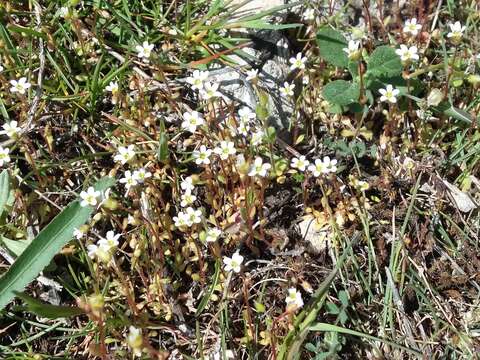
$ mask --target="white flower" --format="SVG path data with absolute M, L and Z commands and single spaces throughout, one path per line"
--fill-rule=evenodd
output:
M 314 164 L 309 165 L 308 168 L 309 171 L 312 172 L 315 177 L 318 177 L 325 172 L 324 164 L 321 159 L 315 159 Z
M 298 158 L 293 158 L 291 162 L 291 167 L 294 168 L 295 168 L 301 171 L 305 171 L 308 166 L 310 163 L 307 159 L 306 161 L 306 157 L 302 155 Z
M 249 81 L 256 79 L 258 76 L 258 70 L 256 69 L 250 69 L 252 70 L 247 70 L 247 73 L 246 80 Z
M 248 136 L 250 130 L 250 126 L 248 123 L 244 122 L 240 122 L 237 128 L 237 132 L 242 135 L 246 137 L 247 136 Z
M 196 131 L 197 127 L 202 125 L 204 124 L 204 120 L 200 113 L 196 111 L 192 111 L 191 113 L 186 112 L 183 114 L 184 120 L 181 125 L 184 130 L 187 130 L 193 133 Z
M 11 92 L 14 93 L 18 92 L 19 93 L 23 95 L 24 93 L 25 95 L 26 90 L 31 87 L 31 84 L 27 81 L 26 77 L 21 77 L 18 81 L 16 80 L 11 80 L 10 83 L 12 86 L 10 89 Z
M 82 230 L 75 228 L 73 234 L 74 237 L 78 240 L 80 240 L 85 234 Z
M 419 33 L 418 32 L 422 27 L 422 25 L 421 24 L 417 24 L 417 19 L 415 18 L 413 18 L 406 21 L 402 32 L 409 33 L 414 36 L 415 36 Z
M 452 38 L 458 40 L 463 36 L 463 32 L 465 31 L 466 27 L 461 25 L 462 24 L 458 21 L 453 24 L 451 23 L 450 22 L 449 26 L 451 30 L 447 35 L 448 38 Z
M 301 70 L 305 69 L 305 63 L 307 60 L 307 58 L 302 56 L 302 53 L 297 53 L 296 57 L 293 57 L 289 59 L 290 64 L 291 62 L 290 69 L 291 70 L 299 69 Z
M 227 257 L 223 257 L 223 262 L 225 266 L 225 271 L 229 272 L 233 270 L 235 273 L 239 273 L 241 269 L 241 265 L 243 261 L 244 257 L 240 255 L 238 251 L 236 252 L 235 252 L 231 258 Z
M 251 143 L 253 146 L 257 146 L 261 144 L 262 143 L 265 136 L 265 132 L 261 129 L 259 130 L 258 130 L 251 135 Z
M 210 158 L 212 151 L 211 149 L 207 149 L 205 145 L 201 145 L 199 150 L 197 151 L 198 150 L 193 151 L 193 157 L 195 158 L 195 162 L 198 166 L 202 164 L 206 165 L 210 164 Z
M 186 207 L 192 204 L 197 199 L 195 195 L 188 191 L 181 195 L 181 201 L 180 205 L 183 207 Z
M 10 121 L 12 122 L 8 122 L 3 125 L 3 129 L 4 130 L 0 131 L 0 135 L 6 135 L 11 138 L 12 138 L 16 137 L 21 130 L 20 126 L 19 128 L 18 126 L 18 122 L 16 121 Z
M 185 212 L 185 218 L 187 226 L 192 226 L 193 224 L 197 224 L 201 222 L 202 213 L 201 210 L 195 209 L 191 207 L 188 207 Z
M 142 45 L 136 45 L 136 51 L 138 52 L 137 56 L 145 61 L 148 61 L 149 57 L 150 58 L 152 50 L 153 50 L 154 46 L 153 44 L 149 44 L 148 41 L 144 41 Z
M 222 160 L 227 160 L 230 155 L 234 155 L 236 152 L 236 150 L 233 142 L 227 141 L 221 141 L 219 146 L 214 149 L 214 152 L 218 155 L 219 155 Z
M 193 90 L 199 90 L 203 89 L 204 85 L 204 83 L 207 79 L 209 76 L 209 72 L 207 71 L 203 71 L 195 70 L 191 76 L 186 79 L 187 83 L 191 84 Z
M 151 172 L 147 171 L 145 168 L 141 168 L 139 169 L 134 171 L 133 174 L 133 178 L 139 183 L 143 183 L 144 181 L 152 176 Z
M 246 107 L 243 107 L 239 109 L 238 113 L 240 122 L 247 123 L 248 123 L 252 120 L 256 119 L 256 114 L 250 108 Z
M 349 59 L 353 60 L 354 59 L 358 56 L 359 52 L 360 41 L 349 40 L 347 48 L 343 48 L 343 51 L 347 53 Z
M 206 233 L 206 242 L 215 242 L 220 236 L 222 232 L 221 231 L 221 230 L 215 227 L 211 228 L 209 228 Z
M 292 306 L 298 309 L 299 308 L 303 307 L 304 303 L 302 298 L 301 293 L 294 288 L 289 288 L 288 290 L 288 294 L 285 301 L 286 301 L 287 307 L 292 307 Z
M 128 344 L 131 348 L 136 356 L 141 356 L 143 348 L 143 343 L 142 330 L 132 326 L 129 327 L 129 332 L 127 336 L 127 342 Z
M 129 145 L 128 147 L 124 147 L 122 146 L 118 148 L 118 152 L 119 153 L 114 156 L 114 161 L 120 162 L 123 165 L 127 163 L 129 161 L 135 156 L 134 145 Z
M 182 190 L 183 190 L 186 192 L 191 192 L 194 190 L 194 186 L 192 177 L 190 176 L 188 177 L 187 177 L 183 180 L 182 181 L 180 185 Z
M 111 81 L 105 88 L 105 89 L 113 94 L 117 93 L 119 90 L 118 82 Z
M 303 18 L 308 21 L 313 20 L 315 17 L 315 10 L 312 8 L 308 8 L 310 9 L 306 9 L 303 13 Z
M 174 216 L 173 219 L 174 222 L 176 227 L 188 226 L 187 222 L 187 218 L 185 213 L 179 211 L 178 216 Z
M 400 45 L 400 49 L 398 49 L 395 51 L 397 55 L 399 55 L 402 61 L 404 62 L 408 62 L 414 60 L 419 60 L 419 56 L 417 53 L 418 50 L 416 46 L 412 46 L 409 48 L 405 45 L 401 44 L 403 45 Z
M 90 244 L 86 246 L 88 247 L 87 248 L 88 256 L 93 259 L 96 255 L 98 250 L 98 246 L 94 244 Z
M 80 204 L 83 207 L 88 206 L 86 205 L 92 206 L 96 206 L 98 202 L 97 198 L 101 195 L 100 191 L 96 191 L 93 187 L 88 187 L 87 191 L 83 191 L 80 193 L 80 197 L 82 200 Z
M 114 231 L 108 231 L 105 238 L 100 239 L 98 242 L 99 245 L 109 249 L 109 250 L 113 249 L 117 247 L 119 243 L 118 240 L 121 236 L 121 234 L 115 234 Z
M 287 96 L 294 96 L 294 91 L 295 85 L 293 84 L 289 84 L 288 82 L 284 82 L 284 86 L 279 88 L 282 95 Z
M 64 18 L 68 15 L 69 11 L 69 8 L 64 6 L 65 7 L 61 7 L 58 11 L 59 16 L 63 17 Z
M 205 82 L 204 85 L 203 89 L 200 90 L 200 95 L 202 99 L 207 100 L 217 97 L 221 97 L 223 95 L 218 91 L 217 91 L 219 87 L 219 83 L 217 83 Z
M 268 163 L 263 163 L 263 159 L 260 157 L 256 157 L 254 164 L 251 165 L 248 175 L 253 177 L 254 176 L 258 176 L 256 175 L 263 177 L 267 176 L 268 171 L 271 167 L 272 166 Z
M 337 170 L 337 165 L 336 167 L 337 162 L 336 158 L 331 160 L 330 157 L 326 156 L 323 158 L 323 162 L 324 172 L 327 173 L 335 173 Z
M 126 189 L 128 190 L 132 187 L 138 184 L 138 182 L 136 178 L 131 172 L 132 171 L 127 170 L 124 174 L 124 177 L 119 180 L 120 183 L 125 184 Z
M 380 101 L 384 102 L 387 101 L 391 103 L 396 103 L 397 101 L 397 97 L 400 91 L 389 84 L 389 85 L 386 86 L 386 89 L 379 89 L 379 91 L 382 96 L 380 97 Z
M 1 146 L 0 147 L 0 167 L 1 167 L 7 163 L 11 162 L 10 161 L 10 150 L 9 148 L 5 148 Z

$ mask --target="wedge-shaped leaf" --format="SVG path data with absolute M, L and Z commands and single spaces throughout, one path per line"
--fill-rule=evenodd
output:
M 329 27 L 322 27 L 317 33 L 316 38 L 320 51 L 320 56 L 327 62 L 335 66 L 344 68 L 348 66 L 348 57 L 346 53 L 342 50 L 347 47 L 347 42 L 344 36 L 340 32 Z
M 15 295 L 22 299 L 25 303 L 28 311 L 32 312 L 39 316 L 46 318 L 52 319 L 69 317 L 79 315 L 85 312 L 78 307 L 62 306 L 54 305 L 43 302 L 20 292 L 15 292 Z
M 343 80 L 337 80 L 329 83 L 324 87 L 323 91 L 323 95 L 326 100 L 332 104 L 336 104 L 344 106 L 357 102 L 360 94 L 360 89 L 357 83 L 354 83 Z
M 381 46 L 376 49 L 373 52 L 370 56 L 367 63 L 367 74 L 370 74 L 376 77 L 391 77 L 399 75 L 402 73 L 403 67 L 399 56 L 396 54 L 394 49 L 388 46 Z
M 91 207 L 81 207 L 80 203 L 77 199 L 69 205 L 48 224 L 22 253 L 11 266 L 7 272 L 0 278 L 0 310 L 4 308 L 15 296 L 15 292 L 20 292 L 32 281 L 36 278 L 41 271 L 49 264 L 52 259 L 61 249 L 64 245 L 72 239 L 74 229 L 79 227 L 85 223 L 89 218 L 94 209 Z M 104 178 L 95 184 L 95 190 L 104 191 L 114 184 L 114 178 Z
M 0 174 L 0 216 L 1 216 L 5 208 L 6 203 L 7 203 L 10 192 L 10 183 L 8 171 L 5 168 Z

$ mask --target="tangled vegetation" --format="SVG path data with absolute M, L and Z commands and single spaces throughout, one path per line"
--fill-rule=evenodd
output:
M 221 0 L 64 0 L 4 1 L 0 5 L 0 359 L 31 359 L 473 359 L 478 355 L 480 257 L 478 253 L 480 187 L 479 164 L 480 8 L 476 1 L 307 1 L 250 12 L 241 12 L 244 2 Z M 277 95 L 287 110 L 288 126 L 279 125 L 279 113 L 272 107 Z M 238 81 L 255 100 L 253 106 L 244 98 L 236 98 L 231 83 Z M 264 64 L 274 58 L 286 69 L 286 76 L 271 75 Z M 283 48 L 264 60 L 265 48 Z

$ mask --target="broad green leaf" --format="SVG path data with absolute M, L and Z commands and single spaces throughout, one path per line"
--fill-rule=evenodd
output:
M 5 247 L 15 258 L 21 255 L 31 242 L 30 240 L 13 240 L 0 236 L 0 243 L 2 243 Z
M 1 216 L 5 208 L 10 192 L 10 181 L 8 172 L 5 168 L 0 174 L 0 216 Z
M 343 80 L 337 80 L 329 83 L 324 87 L 323 91 L 323 95 L 326 100 L 332 104 L 337 104 L 342 106 L 351 104 L 358 101 L 360 94 L 360 89 L 358 84 L 350 82 Z
M 24 301 L 27 306 L 27 310 L 34 313 L 39 316 L 46 318 L 52 319 L 69 317 L 79 315 L 85 313 L 80 307 L 60 306 L 54 305 L 42 302 L 21 292 L 15 292 L 15 295 Z
M 349 61 L 347 54 L 342 50 L 347 47 L 347 41 L 343 35 L 340 32 L 329 27 L 322 27 L 317 33 L 316 38 L 320 51 L 320 56 L 327 62 L 335 66 L 344 68 L 347 67 Z
M 381 46 L 376 49 L 373 52 L 370 56 L 367 62 L 367 74 L 370 74 L 376 77 L 391 77 L 399 75 L 402 73 L 403 67 L 399 56 L 396 54 L 394 49 L 388 46 Z
M 15 296 L 15 292 L 20 292 L 32 281 L 36 278 L 41 271 L 47 266 L 55 255 L 60 251 L 62 247 L 72 239 L 74 229 L 79 227 L 86 223 L 94 209 L 91 207 L 81 207 L 80 202 L 76 200 L 69 205 L 48 224 L 22 253 L 10 267 L 6 273 L 0 279 L 0 310 L 4 308 Z M 114 184 L 115 180 L 112 178 L 103 178 L 95 184 L 95 189 L 99 191 L 103 192 Z

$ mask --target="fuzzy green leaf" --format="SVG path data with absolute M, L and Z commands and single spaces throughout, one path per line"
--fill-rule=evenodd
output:
M 332 104 L 336 104 L 344 106 L 351 104 L 357 101 L 360 95 L 360 89 L 357 83 L 354 83 L 342 80 L 337 80 L 327 84 L 323 90 L 323 95 L 326 100 Z
M 82 207 L 79 201 L 75 200 L 51 221 L 38 235 L 16 260 L 5 274 L 0 279 L 0 311 L 15 297 L 15 293 L 23 290 L 29 283 L 35 279 L 38 275 L 50 262 L 55 255 L 60 251 L 62 247 L 72 239 L 73 231 L 87 222 L 94 209 L 90 206 Z M 95 184 L 95 189 L 102 192 L 112 186 L 115 181 L 113 178 L 103 178 Z
M 342 50 L 347 47 L 347 41 L 343 35 L 340 32 L 329 27 L 322 27 L 317 33 L 316 38 L 320 51 L 320 56 L 327 62 L 335 66 L 344 68 L 347 67 L 349 61 L 347 54 Z
M 399 75 L 402 73 L 403 67 L 399 56 L 396 54 L 394 49 L 388 46 L 381 46 L 376 49 L 373 52 L 370 56 L 367 63 L 367 74 L 370 74 L 376 77 L 386 76 L 387 77 L 391 77 Z

